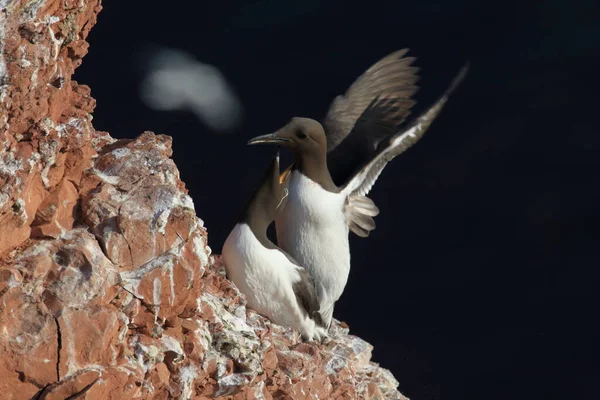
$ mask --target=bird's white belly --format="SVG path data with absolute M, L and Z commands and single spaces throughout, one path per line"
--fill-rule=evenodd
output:
M 313 181 L 295 170 L 290 178 L 289 197 L 285 207 L 278 216 L 276 220 L 278 243 L 280 247 L 293 256 L 296 261 L 306 268 L 314 279 L 322 309 L 326 307 L 339 299 L 347 282 L 350 268 L 350 258 L 348 232 L 348 227 L 343 212 L 344 198 L 342 194 L 329 192 Z
M 295 267 L 279 250 L 265 248 L 256 238 L 247 224 L 238 224 L 229 235 L 223 247 L 223 255 L 228 277 L 246 297 L 248 306 L 278 324 L 292 326 L 300 330 L 309 322 L 307 316 L 299 307 L 293 290 L 293 284 L 300 280 L 300 276 Z

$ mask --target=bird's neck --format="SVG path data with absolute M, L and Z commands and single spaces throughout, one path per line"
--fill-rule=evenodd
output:
M 275 246 L 267 236 L 267 226 L 258 225 L 250 223 L 246 223 L 258 241 L 266 248 L 275 248 Z
M 246 223 L 250 228 L 258 240 L 266 247 L 270 247 L 273 246 L 267 236 L 267 230 L 269 226 L 273 221 L 276 215 L 277 203 L 277 197 L 272 193 L 271 188 L 266 184 L 264 182 L 254 194 L 247 205 L 240 222 Z
M 246 213 L 245 217 L 244 217 L 242 222 L 246 223 L 256 238 L 264 247 L 269 248 L 274 248 L 274 244 L 270 240 L 267 235 L 267 230 L 272 221 L 269 215 L 262 210 L 256 210 L 255 208 L 254 212 Z
M 267 212 L 259 206 L 254 206 L 256 207 L 251 206 L 245 216 L 244 220 L 256 234 L 261 233 L 266 233 L 268 227 L 273 220 L 270 217 Z
M 296 156 L 297 168 L 303 175 L 317 183 L 327 191 L 335 192 L 339 191 L 331 177 L 327 164 L 327 153 L 325 148 L 317 152 L 311 152 L 301 153 Z

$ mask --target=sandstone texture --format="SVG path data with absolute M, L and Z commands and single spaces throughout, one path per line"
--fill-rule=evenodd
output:
M 405 399 L 396 389 L 398 383 L 390 373 L 370 361 L 372 347 L 336 321 L 330 340 L 323 344 L 301 342 L 298 332 L 275 325 L 245 307 L 245 299 L 226 277 L 220 257 L 211 254 L 204 226 L 171 158 L 171 137 L 146 132 L 132 140 L 116 140 L 92 127 L 92 113 L 95 103 L 89 88 L 70 79 L 89 47 L 85 40 L 101 9 L 100 0 L 0 0 L 0 395 L 1 399 L 202 399 Z

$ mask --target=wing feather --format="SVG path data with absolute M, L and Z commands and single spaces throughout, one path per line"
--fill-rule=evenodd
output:
M 300 273 L 300 280 L 293 285 L 294 292 L 299 303 L 307 312 L 310 318 L 314 319 L 317 324 L 321 326 L 325 326 L 319 312 L 320 306 L 315 287 L 314 282 L 309 273 L 304 268 L 300 267 L 296 270 Z
M 297 300 L 300 305 L 308 314 L 310 318 L 314 319 L 317 324 L 321 326 L 325 326 L 320 312 L 320 305 L 314 281 L 306 269 L 299 265 L 294 258 L 284 251 L 280 249 L 290 262 L 297 267 L 296 270 L 298 272 L 300 279 L 293 284 L 293 290 Z
M 388 162 L 409 148 L 414 144 L 422 137 L 446 104 L 449 97 L 462 81 L 468 71 L 468 63 L 460 71 L 443 95 L 423 114 L 416 119 L 408 128 L 384 141 L 379 145 L 377 154 L 348 181 L 342 189 L 348 196 L 353 195 L 365 196 L 370 190 Z
M 360 76 L 356 80 L 348 89 L 344 95 L 337 96 L 332 103 L 323 122 L 327 134 L 328 146 L 328 151 L 333 150 L 352 133 L 353 136 L 362 136 L 381 135 L 381 131 L 372 129 L 371 122 L 375 122 L 381 125 L 395 127 L 402 123 L 409 114 L 414 102 L 410 98 L 418 89 L 415 83 L 419 80 L 417 73 L 419 69 L 410 65 L 415 61 L 415 57 L 403 57 L 409 49 L 402 49 L 386 56 L 373 65 Z M 361 117 L 369 107 L 377 107 L 381 101 L 397 105 L 394 113 L 381 113 L 377 115 L 378 120 L 373 120 L 372 116 L 366 119 Z
M 379 214 L 379 210 L 371 199 L 364 196 L 355 195 L 357 196 L 348 196 L 346 199 L 343 210 L 346 221 L 350 230 L 360 237 L 365 237 L 369 236 L 370 232 L 375 229 L 376 225 L 373 217 Z

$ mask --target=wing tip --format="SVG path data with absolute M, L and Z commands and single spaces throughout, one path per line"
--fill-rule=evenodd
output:
M 448 96 L 458 89 L 458 88 L 462 83 L 466 77 L 470 69 L 470 61 L 466 61 L 461 68 L 451 83 L 447 91 L 446 90 L 446 95 Z

